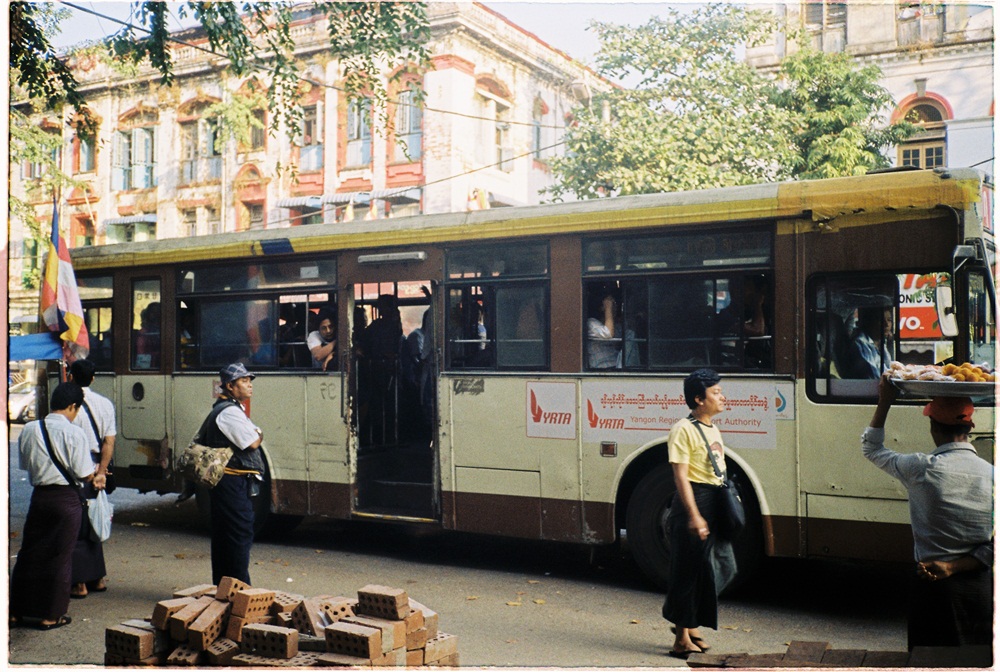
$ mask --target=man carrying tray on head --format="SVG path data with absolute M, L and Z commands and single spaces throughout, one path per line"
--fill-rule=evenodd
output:
M 885 447 L 885 421 L 898 392 L 886 374 L 880 378 L 878 403 L 869 427 L 862 434 L 862 452 L 872 463 L 901 482 L 907 489 L 917 568 L 911 591 L 908 621 L 908 647 L 929 646 L 990 645 L 993 640 L 993 466 L 978 456 L 969 439 L 974 407 L 969 397 L 935 397 L 924 409 L 923 414 L 930 418 L 930 435 L 937 449 L 930 453 L 898 453 Z

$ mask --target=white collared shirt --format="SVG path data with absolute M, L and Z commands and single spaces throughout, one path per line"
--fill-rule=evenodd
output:
M 94 415 L 94 419 L 101 438 L 105 438 L 109 436 L 116 436 L 116 422 L 114 405 L 109 399 L 93 391 L 88 387 L 84 387 L 83 391 L 85 400 L 90 410 Z M 82 406 L 73 424 L 83 430 L 86 437 L 88 450 L 92 452 L 100 452 L 101 448 L 98 442 L 98 437 L 94 436 L 93 427 L 88 416 L 88 410 Z
M 28 472 L 31 485 L 35 487 L 53 485 L 69 485 L 51 459 L 40 428 L 40 423 L 44 422 L 55 454 L 67 471 L 80 480 L 94 472 L 94 466 L 83 430 L 73 425 L 66 416 L 56 413 L 51 413 L 43 420 L 29 422 L 24 427 L 19 438 L 19 448 L 20 468 Z

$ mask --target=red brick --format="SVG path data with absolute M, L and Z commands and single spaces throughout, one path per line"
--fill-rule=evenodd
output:
M 171 615 L 168 620 L 170 635 L 173 640 L 182 642 L 187 640 L 187 628 L 207 607 L 216 600 L 208 596 L 201 596 Z
M 154 634 L 152 630 L 147 630 L 121 625 L 106 628 L 105 635 L 105 651 L 124 658 L 141 659 L 154 655 Z
M 424 651 L 424 664 L 432 664 L 457 652 L 457 636 L 444 633 L 439 633 L 437 637 L 428 640 Z
M 228 638 L 218 638 L 210 645 L 206 651 L 206 657 L 209 664 L 215 666 L 228 666 L 232 660 L 232 658 L 240 652 L 240 648 L 238 643 Z
M 214 584 L 201 584 L 187 588 L 178 590 L 173 592 L 173 598 L 190 597 L 199 597 L 206 595 L 214 594 L 217 588 Z
M 154 637 L 153 653 L 159 653 L 164 652 L 171 648 L 170 638 L 167 632 L 155 628 L 150 621 L 142 619 L 131 619 L 121 623 L 121 625 L 135 628 L 152 632 Z
M 227 626 L 226 633 L 226 637 L 236 642 L 241 642 L 242 638 L 242 629 L 248 623 L 242 617 L 230 616 Z
M 124 665 L 124 659 L 120 656 L 119 656 L 105 652 L 104 657 L 104 663 L 105 667 L 119 667 Z
M 364 616 L 352 616 L 343 618 L 341 622 L 357 624 L 380 629 L 382 632 L 382 650 L 383 654 L 387 653 L 391 650 L 404 647 L 406 641 L 407 635 L 404 621 L 383 619 L 374 617 Z
M 271 658 L 291 658 L 298 654 L 298 631 L 290 628 L 261 624 L 249 624 L 244 626 L 242 631 L 241 652 L 255 654 Z
M 183 644 L 175 649 L 167 658 L 167 666 L 189 666 L 194 667 L 201 666 L 205 657 L 204 653 L 193 649 L 187 645 Z
M 275 591 L 274 596 L 274 600 L 270 607 L 271 613 L 275 614 L 283 612 L 291 612 L 305 599 L 304 596 L 280 591 Z
M 325 636 L 308 635 L 303 633 L 299 633 L 299 651 L 322 652 L 326 652 L 326 641 Z
M 347 598 L 322 596 L 306 599 L 299 604 L 292 613 L 293 626 L 302 633 L 321 636 L 325 627 L 340 620 L 346 616 L 355 615 L 350 602 Z
M 406 650 L 416 650 L 425 648 L 430 638 L 428 635 L 429 634 L 426 628 L 421 628 L 406 634 Z
M 435 662 L 434 665 L 440 667 L 460 667 L 459 657 L 459 653 L 456 652 L 452 654 Z
M 166 655 L 162 653 L 160 654 L 155 654 L 143 659 L 132 659 L 126 658 L 122 660 L 122 665 L 128 667 L 158 667 L 163 666 L 166 662 Z
M 238 592 L 242 590 L 251 589 L 250 585 L 232 577 L 223 577 L 220 581 L 214 598 L 223 601 L 232 601 L 233 596 Z
M 372 660 L 382 655 L 381 629 L 339 621 L 325 628 L 325 633 L 328 651 Z
M 239 591 L 232 597 L 232 615 L 246 618 L 251 622 L 259 623 L 268 621 L 270 614 L 270 607 L 274 599 L 274 591 L 250 588 Z
M 429 640 L 435 638 L 439 631 L 439 619 L 438 614 L 424 605 L 410 598 L 410 608 L 421 613 L 422 617 L 422 624 L 417 626 L 426 628 Z
M 411 601 L 411 608 L 404 620 L 407 632 L 411 632 L 417 629 L 424 627 L 424 613 L 412 607 L 412 599 Z
M 406 650 L 396 649 L 388 652 L 384 653 L 379 657 L 372 660 L 373 667 L 404 667 L 406 663 Z
M 338 653 L 329 652 L 318 655 L 317 659 L 320 666 L 344 667 L 359 667 L 368 668 L 372 667 L 371 661 L 368 659 Z
M 423 665 L 424 650 L 417 650 L 411 651 L 407 650 L 405 655 L 406 665 L 408 667 L 419 667 Z
M 225 620 L 231 607 L 231 603 L 214 600 L 188 627 L 188 643 L 197 650 L 205 650 L 218 638 L 223 634 L 223 629 L 226 624 Z
M 370 584 L 358 590 L 358 604 L 356 610 L 357 614 L 396 620 L 403 620 L 410 611 L 409 599 L 405 590 L 383 586 Z
M 152 625 L 159 630 L 167 630 L 169 626 L 168 620 L 172 615 L 186 606 L 194 602 L 196 598 L 187 597 L 161 601 L 155 606 L 151 621 Z
M 271 624 L 278 625 L 284 627 L 295 627 L 291 614 L 287 612 L 280 612 L 273 615 L 272 618 Z

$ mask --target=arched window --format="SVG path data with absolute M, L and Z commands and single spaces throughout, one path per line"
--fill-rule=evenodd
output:
M 896 116 L 919 126 L 921 130 L 898 147 L 898 165 L 903 166 L 911 166 L 923 169 L 942 167 L 947 166 L 946 143 L 946 121 L 951 115 L 945 104 L 931 97 L 914 98 L 899 110 Z
M 112 189 L 116 191 L 152 188 L 157 185 L 156 152 L 157 126 L 159 122 L 157 111 L 140 106 L 120 116 L 112 150 L 113 169 L 112 178 Z
M 510 172 L 514 169 L 511 160 L 513 154 L 511 130 L 511 118 L 512 96 L 508 87 L 490 75 L 480 75 L 476 81 L 476 102 L 479 109 L 478 115 L 485 121 L 480 122 L 480 136 L 477 140 L 477 160 L 482 163 L 492 165 L 505 172 Z
M 219 100 L 205 97 L 188 101 L 178 109 L 181 143 L 181 159 L 178 180 L 179 185 L 189 185 L 199 183 L 217 181 L 221 178 L 221 153 L 219 145 L 220 131 L 218 118 L 207 115 L 208 108 Z

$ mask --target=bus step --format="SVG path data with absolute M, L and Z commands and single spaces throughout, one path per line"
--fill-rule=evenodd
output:
M 377 480 L 371 480 L 359 491 L 360 504 L 362 508 L 366 509 L 374 507 L 399 510 L 424 512 L 431 509 L 433 493 L 432 484 L 424 482 Z

